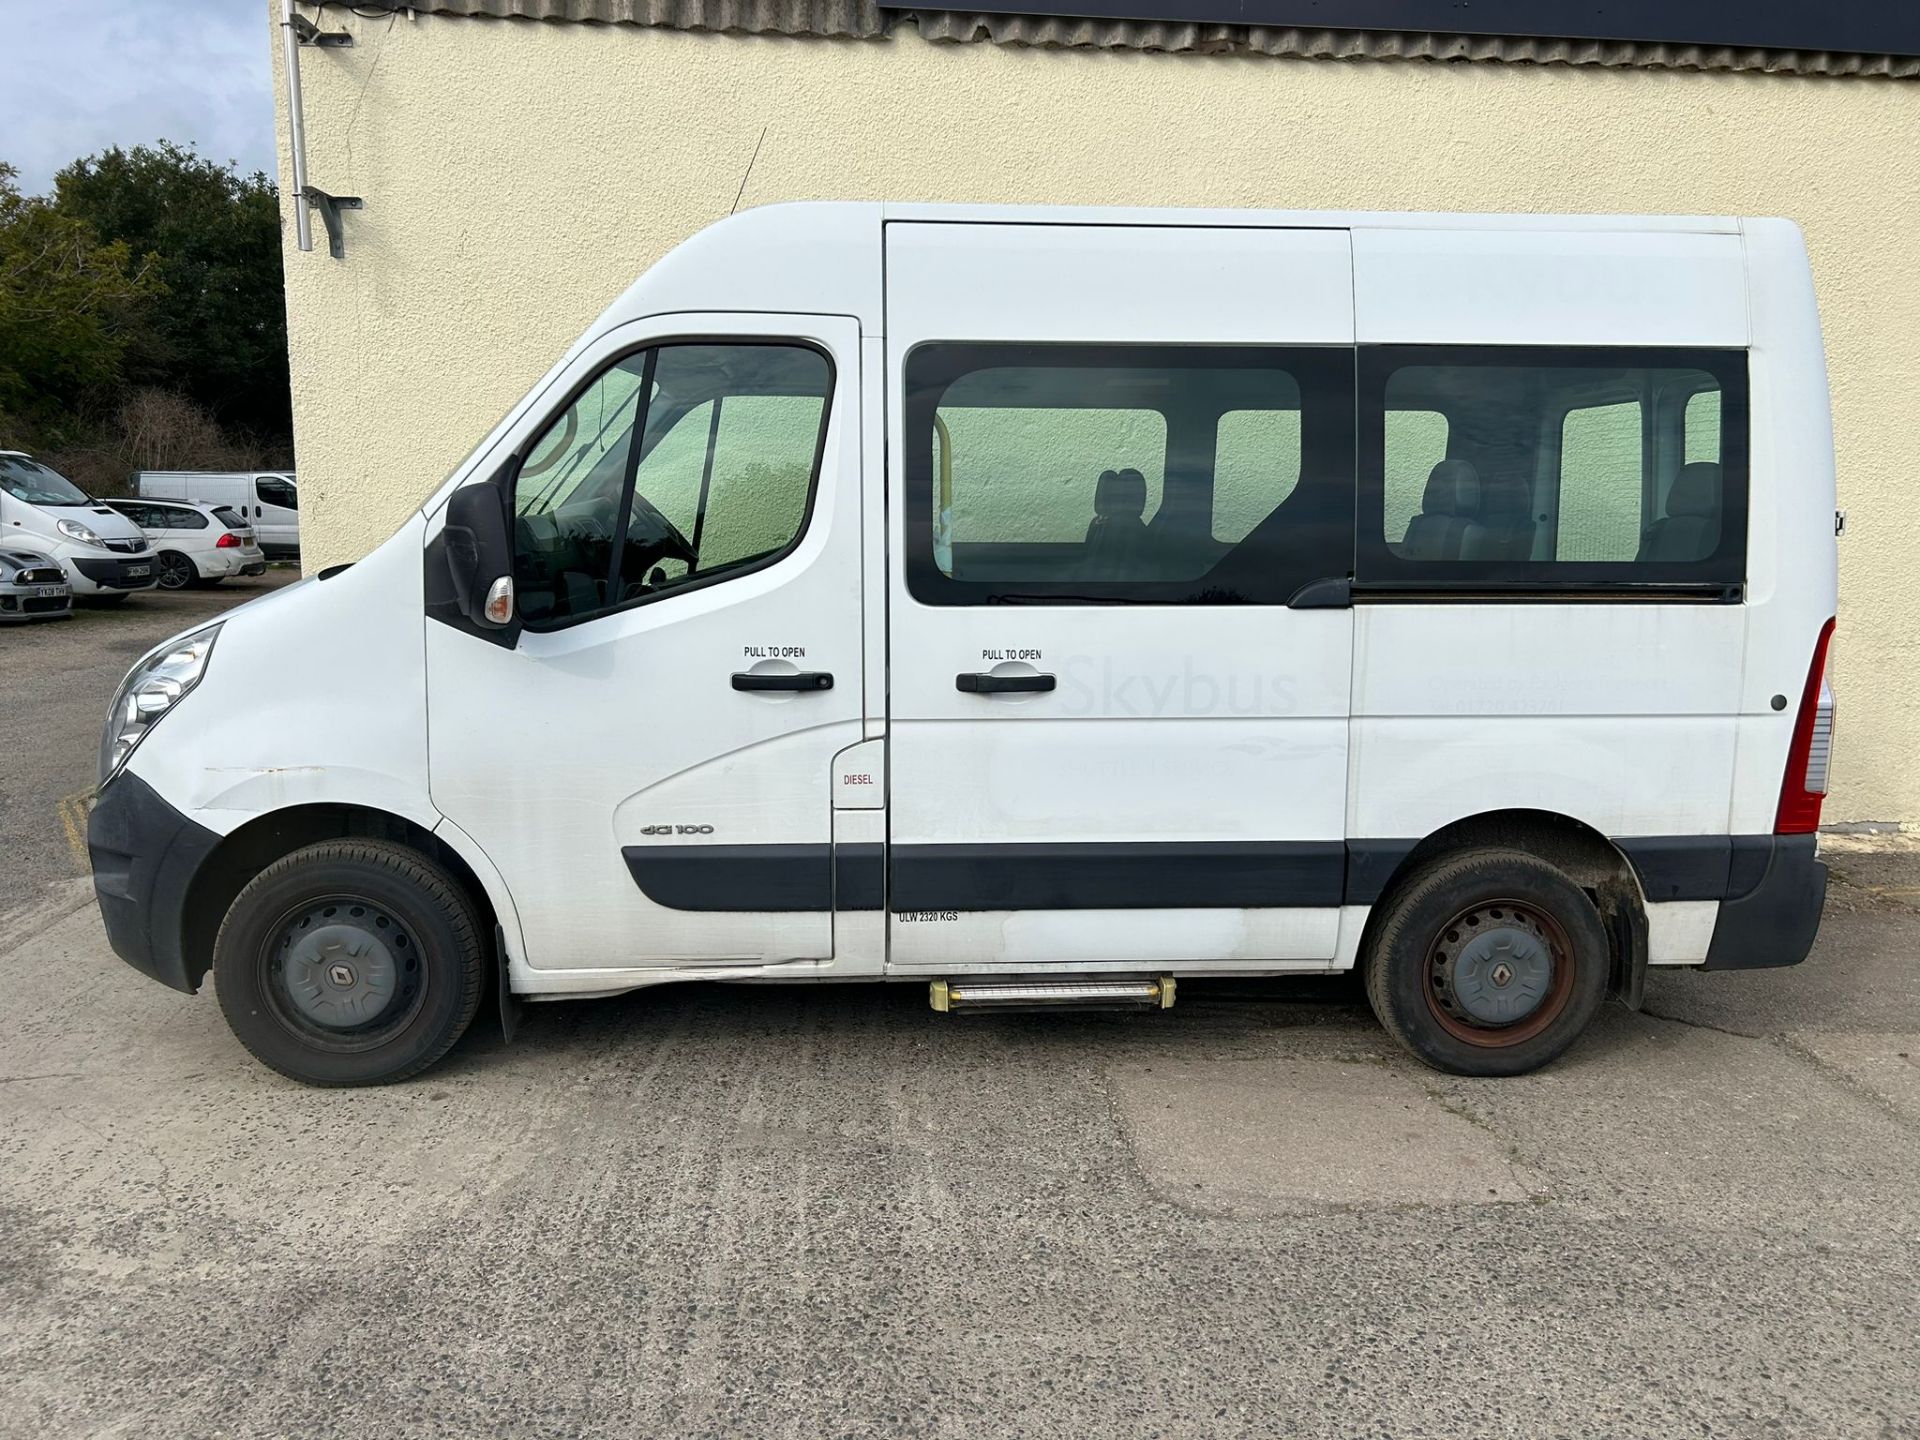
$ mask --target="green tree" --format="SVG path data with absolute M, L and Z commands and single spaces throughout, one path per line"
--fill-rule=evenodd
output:
M 246 175 L 164 140 L 157 145 L 110 149 L 72 164 L 56 175 L 54 205 L 61 214 L 86 224 L 105 242 L 124 242 L 134 254 L 154 253 L 164 292 L 151 308 L 148 327 L 130 343 L 125 361 L 128 381 L 180 388 L 224 422 L 278 442 L 290 439 L 291 426 L 279 212 L 276 186 L 263 172 Z
M 136 262 L 132 248 L 123 241 L 102 244 L 88 224 L 60 212 L 46 200 L 20 194 L 16 168 L 0 161 L 0 411 L 57 426 L 77 406 L 119 379 L 124 352 L 161 290 L 151 255 Z

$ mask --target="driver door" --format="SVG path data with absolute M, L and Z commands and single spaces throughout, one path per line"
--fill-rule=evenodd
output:
M 834 752 L 860 741 L 862 704 L 857 323 L 842 317 L 676 315 L 674 333 L 651 336 L 630 325 L 589 347 L 554 389 L 561 398 L 513 437 L 516 611 L 525 628 L 511 648 L 452 624 L 428 624 L 430 768 L 434 804 L 488 853 L 514 896 L 529 966 L 573 971 L 825 959 L 833 955 L 830 779 Z

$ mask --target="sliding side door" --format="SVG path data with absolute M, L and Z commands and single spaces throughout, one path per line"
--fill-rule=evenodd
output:
M 890 966 L 904 970 L 1323 965 L 1335 955 L 1343 881 L 1351 631 L 1345 584 L 1351 565 L 1353 470 L 1351 257 L 1344 230 L 899 223 L 888 227 Z

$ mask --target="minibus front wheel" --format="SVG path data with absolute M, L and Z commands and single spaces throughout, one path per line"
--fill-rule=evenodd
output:
M 311 844 L 276 861 L 239 891 L 218 932 L 212 961 L 219 1002 L 232 1031 L 255 1057 L 288 1077 L 318 1086 L 372 1085 L 403 1080 L 439 1060 L 468 1027 L 479 1005 L 486 968 L 479 921 L 460 883 L 434 860 L 405 846 L 377 840 L 347 839 Z
M 1611 956 L 1604 924 L 1589 895 L 1557 867 L 1522 851 L 1487 848 L 1440 856 L 1404 880 L 1383 903 L 1386 913 L 1364 960 L 1369 1001 L 1384 1028 L 1417 1057 L 1440 1070 L 1477 1077 L 1527 1074 L 1559 1057 L 1585 1029 L 1606 993 Z

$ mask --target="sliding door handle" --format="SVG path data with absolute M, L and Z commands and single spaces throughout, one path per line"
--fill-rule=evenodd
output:
M 976 672 L 964 672 L 955 676 L 956 689 L 965 693 L 985 694 L 1000 693 L 1027 693 L 1050 692 L 1056 689 L 1056 677 L 1051 674 L 999 674 Z
M 738 672 L 731 676 L 731 686 L 735 691 L 758 692 L 797 692 L 808 693 L 833 689 L 833 674 L 826 672 L 768 673 Z

